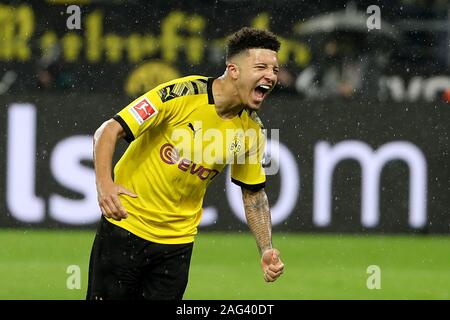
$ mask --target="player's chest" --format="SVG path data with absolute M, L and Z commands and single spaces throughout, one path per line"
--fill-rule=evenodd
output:
M 246 138 L 246 131 L 240 118 L 239 117 L 229 120 L 223 120 L 210 110 L 203 110 L 203 112 L 193 112 L 172 126 L 168 132 L 167 138 L 181 156 L 197 163 L 210 166 L 223 165 L 231 162 L 231 160 L 244 154 L 248 142 Z

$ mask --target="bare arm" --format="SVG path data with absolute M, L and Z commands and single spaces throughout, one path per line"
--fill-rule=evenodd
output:
M 270 210 L 267 196 L 263 188 L 255 193 L 244 188 L 242 188 L 244 206 L 246 218 L 250 229 L 255 237 L 260 254 L 267 250 L 272 248 L 271 231 L 272 228 Z
M 97 192 L 99 205 L 103 215 L 116 220 L 120 220 L 127 217 L 127 214 L 118 197 L 119 194 L 126 194 L 132 197 L 136 197 L 135 194 L 127 190 L 122 186 L 115 184 L 111 176 L 112 168 L 112 160 L 116 145 L 118 140 L 126 135 L 122 127 L 117 121 L 110 119 L 102 124 L 96 131 L 94 135 L 94 161 Z
M 96 179 L 97 184 L 104 182 L 112 182 L 111 171 L 112 173 L 112 160 L 117 141 L 125 135 L 124 130 L 118 122 L 112 119 L 110 119 L 102 124 L 96 131 L 94 135 L 94 159 Z
M 245 213 L 248 225 L 254 236 L 261 256 L 261 265 L 264 275 L 264 279 L 268 282 L 275 281 L 284 271 L 284 266 L 279 257 L 279 250 L 272 248 L 272 230 L 270 209 L 266 193 L 264 189 L 254 192 L 242 188 L 243 198 Z

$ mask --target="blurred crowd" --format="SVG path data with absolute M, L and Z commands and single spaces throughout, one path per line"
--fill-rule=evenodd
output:
M 445 75 L 437 83 L 432 93 L 423 93 L 427 97 L 433 95 L 438 98 L 449 97 L 450 79 L 445 78 L 448 73 L 450 52 L 448 43 L 449 33 L 448 23 L 450 6 L 447 0 L 398 0 L 396 6 L 391 6 L 392 1 L 376 1 L 382 12 L 381 30 L 368 30 L 366 20 L 369 14 L 364 10 L 369 2 L 362 1 L 357 3 L 349 2 L 338 10 L 319 13 L 306 19 L 304 25 L 316 23 L 316 29 L 306 34 L 296 35 L 300 41 L 304 41 L 311 45 L 313 54 L 310 63 L 301 69 L 288 63 L 282 66 L 279 76 L 279 92 L 295 94 L 305 99 L 344 99 L 357 98 L 372 99 L 395 98 L 400 100 L 408 96 L 408 88 L 412 83 L 426 86 L 428 78 L 438 75 Z M 38 62 L 36 79 L 38 88 L 45 90 L 62 90 L 74 87 L 76 83 L 76 77 L 70 73 L 61 58 L 57 47 L 51 56 L 43 58 Z M 333 26 L 330 30 L 331 14 L 342 12 L 342 16 L 333 16 Z M 320 30 L 320 24 L 328 26 L 328 30 Z
M 309 66 L 297 71 L 288 66 L 282 70 L 279 79 L 281 91 L 300 95 L 307 99 L 341 99 L 356 98 L 371 99 L 408 98 L 407 92 L 412 82 L 420 92 L 420 84 L 427 87 L 428 82 L 436 83 L 431 93 L 423 93 L 426 99 L 435 98 L 446 100 L 449 96 L 450 78 L 446 76 L 449 72 L 449 60 L 450 54 L 448 42 L 448 12 L 450 4 L 443 0 L 403 0 L 385 16 L 384 5 L 380 4 L 383 13 L 381 30 L 368 30 L 359 17 L 366 13 L 351 3 L 339 14 L 333 16 L 328 13 L 319 15 L 304 23 L 321 22 L 324 27 L 322 33 L 308 34 L 304 37 L 309 43 L 313 42 L 317 44 L 314 56 Z M 441 76 L 436 81 L 427 79 L 437 75 Z M 420 96 L 421 92 L 414 94 L 409 97 Z M 356 20 L 352 25 L 351 19 Z M 388 1 L 385 6 L 389 7 Z M 354 26 L 359 23 L 359 27 Z

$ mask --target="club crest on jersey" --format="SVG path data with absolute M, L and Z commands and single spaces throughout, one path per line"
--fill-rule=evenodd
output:
M 242 146 L 242 144 L 239 138 L 236 136 L 233 140 L 233 141 L 229 147 L 229 151 L 234 155 L 238 155 L 240 153 Z
M 154 116 L 158 113 L 158 111 L 151 103 L 146 97 L 144 97 L 138 101 L 128 109 L 133 116 L 140 125 L 150 118 Z

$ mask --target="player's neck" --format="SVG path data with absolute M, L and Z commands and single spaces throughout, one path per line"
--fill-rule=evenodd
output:
M 212 85 L 212 91 L 214 99 L 216 111 L 219 116 L 224 119 L 230 119 L 235 117 L 241 112 L 244 107 L 241 102 L 237 91 L 234 87 L 230 81 L 228 81 L 225 75 L 223 75 L 215 80 Z

